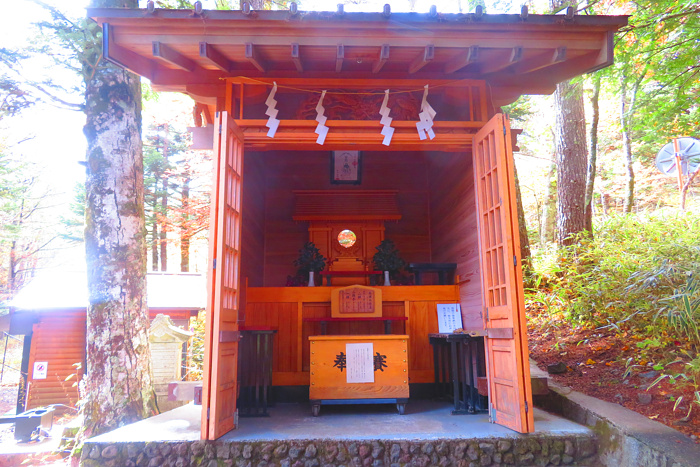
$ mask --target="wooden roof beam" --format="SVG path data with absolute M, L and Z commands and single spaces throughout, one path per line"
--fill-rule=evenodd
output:
M 410 75 L 418 71 L 431 61 L 433 60 L 434 56 L 434 45 L 427 45 L 422 53 L 415 58 L 410 65 L 408 71 Z
M 182 70 L 192 72 L 197 67 L 196 63 L 173 49 L 169 46 L 159 41 L 152 41 L 152 50 L 153 56 Z
M 505 60 L 495 60 L 489 63 L 485 63 L 480 70 L 481 74 L 484 75 L 488 74 L 495 73 L 511 66 L 518 62 L 522 59 L 523 49 L 522 47 L 513 47 L 507 59 Z
M 446 63 L 444 71 L 447 74 L 453 73 L 474 63 L 478 61 L 479 57 L 479 46 L 471 46 L 466 50 L 457 55 L 452 61 Z
M 519 74 L 525 74 L 542 69 L 565 60 L 567 55 L 567 47 L 557 47 L 556 49 L 547 51 L 537 55 L 514 66 L 513 69 L 514 73 Z
M 103 41 L 102 48 L 103 57 L 108 61 L 118 66 L 126 69 L 136 74 L 147 78 L 152 81 L 158 65 L 152 61 L 125 48 L 113 42 L 113 28 L 106 22 L 102 24 L 103 34 Z
M 344 45 L 342 44 L 338 44 L 336 50 L 336 65 L 335 69 L 336 73 L 337 73 L 341 72 L 345 56 L 344 51 Z
M 302 73 L 304 70 L 303 64 L 301 60 L 299 48 L 299 43 L 291 43 L 291 58 L 298 72 Z
M 380 49 L 379 60 L 373 64 L 372 73 L 376 74 L 382 69 L 385 64 L 389 59 L 390 52 L 390 48 L 389 44 L 383 44 Z
M 245 43 L 245 56 L 247 60 L 257 68 L 260 72 L 265 73 L 266 71 L 267 65 L 264 60 L 260 58 L 258 53 L 257 48 L 253 43 L 247 42 L 249 43 Z
M 232 65 L 230 60 L 223 55 L 220 51 L 210 44 L 206 42 L 199 42 L 199 56 L 208 62 L 215 66 L 222 71 L 228 72 L 232 69 Z

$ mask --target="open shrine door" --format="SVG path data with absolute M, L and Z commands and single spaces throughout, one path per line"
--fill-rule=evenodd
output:
M 487 332 L 486 349 L 487 373 L 489 384 L 489 411 L 491 421 L 522 433 L 534 432 L 532 400 L 521 263 L 511 135 L 508 118 L 501 114 L 496 114 L 475 136 L 473 143 L 475 186 L 477 193 L 477 215 L 478 219 L 482 284 L 485 325 Z
M 228 112 L 219 112 L 215 119 L 214 154 L 214 178 L 212 188 L 210 223 L 208 289 L 206 316 L 204 367 L 202 398 L 202 409 L 201 438 L 213 440 L 234 429 L 237 423 L 236 406 L 238 387 L 237 374 L 239 330 L 238 325 L 240 278 L 242 173 L 243 167 L 243 134 Z

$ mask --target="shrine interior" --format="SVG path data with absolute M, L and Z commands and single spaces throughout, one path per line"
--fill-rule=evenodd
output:
M 243 284 L 240 319 L 245 326 L 266 326 L 277 330 L 273 361 L 273 385 L 308 385 L 308 346 L 302 346 L 309 336 L 321 334 L 318 323 L 307 321 L 312 317 L 330 317 L 330 287 L 318 280 L 316 288 L 287 286 L 289 277 L 296 273 L 294 262 L 301 247 L 310 240 L 310 224 L 321 224 L 331 229 L 330 242 L 338 242 L 335 233 L 348 228 L 357 234 L 357 256 L 371 271 L 374 248 L 382 238 L 393 240 L 406 263 L 457 263 L 454 284 L 438 285 L 437 275 L 429 274 L 422 278 L 423 285 L 413 285 L 413 279 L 407 272 L 403 276 L 404 284 L 384 288 L 383 316 L 411 316 L 410 321 L 392 323 L 392 333 L 410 335 L 411 382 L 428 383 L 433 381 L 433 359 L 427 334 L 438 331 L 435 303 L 461 303 L 464 329 L 483 329 L 474 185 L 471 155 L 464 152 L 380 151 L 361 151 L 361 183 L 337 185 L 331 182 L 331 151 L 246 151 L 243 178 L 243 210 L 241 275 Z M 328 220 L 319 212 L 316 221 L 294 220 L 300 195 L 321 198 L 340 193 L 350 198 L 375 193 L 394 195 L 400 220 L 342 219 L 344 212 L 328 212 Z M 354 323 L 329 323 L 331 334 L 383 334 L 382 323 L 358 322 Z M 341 246 L 318 244 L 318 248 L 330 260 L 338 258 Z M 349 278 L 353 283 L 366 284 L 364 276 Z M 384 228 L 380 235 L 374 234 L 376 223 Z M 365 248 L 364 242 L 373 243 Z

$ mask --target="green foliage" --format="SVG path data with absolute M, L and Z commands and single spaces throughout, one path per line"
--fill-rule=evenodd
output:
M 307 242 L 299 251 L 299 257 L 294 261 L 294 265 L 298 268 L 299 272 L 303 272 L 307 273 L 311 271 L 316 272 L 322 271 L 325 267 L 326 258 L 323 256 L 313 242 Z
M 632 82 L 642 78 L 637 97 L 637 117 L 633 123 L 636 137 L 642 144 L 637 153 L 645 160 L 650 162 L 663 143 L 676 136 L 697 134 L 700 130 L 700 108 L 697 104 L 700 90 L 700 50 L 696 45 L 700 38 L 700 5 L 696 2 L 644 0 L 626 4 L 632 14 L 629 26 L 619 34 L 616 43 L 616 66 L 605 73 L 613 76 L 613 86 L 619 86 L 622 81 Z
M 60 233 L 60 237 L 70 242 L 84 242 L 86 191 L 84 183 L 77 183 L 74 189 L 73 199 L 70 204 L 70 215 L 60 215 L 59 220 L 64 232 Z
M 512 122 L 516 122 L 520 125 L 535 113 L 534 105 L 532 97 L 528 95 L 523 95 L 515 102 L 506 106 L 502 106 L 501 109 L 510 116 Z
M 205 339 L 206 315 L 204 311 L 200 311 L 195 319 L 191 319 L 190 329 L 194 334 L 188 347 L 187 373 L 184 379 L 188 381 L 200 381 L 203 376 L 203 367 Z
M 18 81 L 10 76 L 11 71 L 23 57 L 19 52 L 3 48 L 0 48 L 0 118 L 17 115 L 21 110 L 34 104 L 36 99 L 26 92 Z
M 609 219 L 597 227 L 594 239 L 582 235 L 579 243 L 558 250 L 539 250 L 533 256 L 533 265 L 539 280 L 536 288 L 527 292 L 528 302 L 544 307 L 549 316 L 560 314 L 576 323 L 635 330 L 650 338 L 637 344 L 643 349 L 653 348 L 662 343 L 657 339 L 664 331 L 677 340 L 690 342 L 700 347 L 697 324 L 700 319 L 700 293 L 696 278 L 700 272 L 700 246 L 697 241 L 700 230 L 700 213 L 689 212 L 675 215 L 620 216 Z
M 401 257 L 399 251 L 396 247 L 393 241 L 389 239 L 385 239 L 376 247 L 377 253 L 374 254 L 373 261 L 377 270 L 388 271 L 394 273 L 405 267 L 406 263 Z
M 676 289 L 675 288 L 673 296 L 659 300 L 665 306 L 659 310 L 657 317 L 665 317 L 669 326 L 673 327 L 680 335 L 688 339 L 688 341 L 696 345 L 700 345 L 700 282 L 694 272 L 689 271 L 686 282 Z

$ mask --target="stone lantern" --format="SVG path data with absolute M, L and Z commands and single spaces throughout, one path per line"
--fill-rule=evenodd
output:
M 183 345 L 194 333 L 175 326 L 169 315 L 159 314 L 153 319 L 149 332 L 149 338 L 151 350 L 151 358 L 153 370 L 153 379 L 154 387 L 158 400 L 160 410 L 169 410 L 183 403 L 168 402 L 167 398 L 168 392 L 168 383 L 182 380 L 182 369 Z

